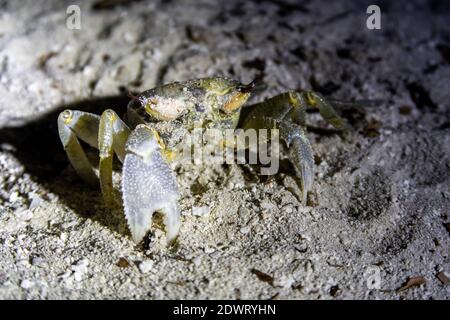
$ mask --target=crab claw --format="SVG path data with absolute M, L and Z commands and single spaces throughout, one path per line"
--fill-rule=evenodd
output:
M 123 166 L 122 186 L 124 207 L 126 217 L 134 242 L 139 243 L 145 236 L 151 227 L 152 217 L 155 212 L 161 212 L 164 216 L 164 222 L 167 232 L 166 236 L 168 245 L 177 237 L 180 226 L 180 213 L 178 205 L 179 193 L 177 184 L 172 171 L 168 165 L 160 152 L 161 148 L 155 133 L 145 126 L 140 124 L 131 134 L 126 145 L 126 154 Z

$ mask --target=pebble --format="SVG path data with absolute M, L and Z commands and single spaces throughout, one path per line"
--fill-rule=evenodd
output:
M 130 32 L 126 32 L 124 35 L 124 39 L 126 42 L 131 44 L 136 42 L 137 41 L 137 37 L 134 33 Z
M 27 88 L 28 91 L 33 93 L 36 94 L 42 94 L 43 88 L 42 89 L 42 84 L 38 82 L 33 82 L 35 83 L 30 84 Z
M 74 220 L 73 221 L 65 222 L 61 225 L 61 227 L 64 231 L 65 230 L 69 229 L 77 225 L 78 221 Z
M 192 261 L 195 267 L 198 267 L 200 265 L 201 261 L 201 256 L 198 256 L 194 258 L 193 257 Z
M 19 197 L 19 193 L 17 192 L 12 192 L 10 195 L 9 199 L 9 203 L 10 201 L 11 203 L 16 201 L 16 199 L 17 201 Z
M 152 260 L 143 260 L 139 265 L 139 269 L 142 273 L 146 274 L 146 273 L 150 272 L 153 267 L 154 263 Z
M 294 277 L 291 275 L 283 275 L 280 277 L 275 279 L 274 284 L 275 286 L 284 288 L 282 289 L 287 289 L 291 288 L 295 281 Z
M 71 270 L 75 272 L 76 273 L 86 273 L 88 270 L 89 261 L 86 259 L 81 259 L 75 264 L 71 266 Z
M 68 236 L 67 233 L 63 232 L 60 234 L 60 240 L 64 242 L 65 241 L 66 241 Z
M 71 266 L 71 270 L 74 271 L 73 278 L 74 276 L 75 281 L 79 282 L 83 280 L 83 276 L 87 273 L 88 269 L 89 261 L 86 259 L 80 259 L 76 264 Z
M 292 213 L 293 211 L 292 207 L 285 207 L 284 210 L 286 213 Z
M 206 247 L 204 250 L 204 251 L 206 254 L 210 254 L 214 252 L 215 250 L 214 248 L 210 247 Z
M 75 281 L 79 282 L 82 281 L 83 277 L 83 274 L 81 273 L 76 272 L 75 271 L 74 276 Z
M 17 265 L 28 267 L 29 265 L 29 260 L 25 258 L 21 259 L 17 261 Z
M 236 182 L 235 184 L 235 188 L 238 189 L 243 189 L 245 186 L 245 184 L 241 182 Z
M 30 195 L 31 201 L 29 208 L 31 210 L 32 210 L 38 207 L 42 204 L 43 200 L 42 198 L 35 193 L 31 193 Z
M 240 232 L 243 234 L 246 234 L 250 232 L 250 228 L 249 226 L 245 226 L 245 227 L 240 228 Z
M 274 204 L 268 201 L 265 200 L 260 203 L 260 208 L 266 210 L 270 210 L 275 208 Z
M 24 221 L 28 221 L 32 219 L 33 218 L 33 214 L 30 210 L 21 208 L 21 209 L 16 210 L 16 214 L 20 219 Z
M 34 282 L 30 280 L 26 279 L 22 280 L 22 281 L 20 285 L 20 287 L 26 290 L 27 290 L 33 287 L 34 286 Z
M 45 260 L 43 258 L 39 257 L 33 257 L 31 261 L 31 264 L 35 266 L 41 266 L 45 264 Z
M 207 206 L 203 206 L 201 207 L 192 207 L 192 214 L 196 216 L 205 216 L 209 215 L 210 211 L 210 208 Z
M 71 276 L 72 272 L 73 271 L 68 270 L 67 271 L 57 276 L 59 277 L 59 278 L 63 280 L 67 279 Z

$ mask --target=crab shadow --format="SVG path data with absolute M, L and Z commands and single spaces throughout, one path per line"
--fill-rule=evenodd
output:
M 0 150 L 11 154 L 17 158 L 25 168 L 25 172 L 35 181 L 48 191 L 57 195 L 61 202 L 83 218 L 89 218 L 124 236 L 129 236 L 124 215 L 117 209 L 109 210 L 105 208 L 99 187 L 91 187 L 78 178 L 74 170 L 68 164 L 67 158 L 59 139 L 57 124 L 57 120 L 59 113 L 66 109 L 71 109 L 100 114 L 107 108 L 112 109 L 120 115 L 124 115 L 129 98 L 124 95 L 118 95 L 99 98 L 94 98 L 57 106 L 50 112 L 44 114 L 30 121 L 13 126 L 7 126 L 0 128 Z M 88 156 L 94 164 L 98 153 L 89 147 Z

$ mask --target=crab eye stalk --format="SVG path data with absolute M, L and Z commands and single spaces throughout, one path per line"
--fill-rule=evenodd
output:
M 262 80 L 262 75 L 260 74 L 252 81 L 248 84 L 244 85 L 240 85 L 237 89 L 239 92 L 244 93 L 250 93 L 254 90 L 256 86 L 260 84 Z
M 249 93 L 253 91 L 251 90 L 253 90 L 255 86 L 254 82 L 249 83 L 251 84 L 246 85 L 242 85 L 237 88 L 238 92 L 243 93 Z
M 259 81 L 259 78 L 255 78 L 253 81 L 248 84 L 244 85 L 242 85 L 238 86 L 237 90 L 241 93 L 251 93 L 254 89 Z

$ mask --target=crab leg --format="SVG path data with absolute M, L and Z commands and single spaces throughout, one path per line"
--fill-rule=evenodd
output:
M 104 111 L 100 119 L 98 139 L 98 144 L 100 156 L 99 171 L 99 175 L 101 188 L 104 199 L 107 206 L 111 206 L 113 202 L 112 168 L 113 152 L 115 152 L 122 163 L 125 156 L 125 145 L 129 135 L 130 135 L 130 130 L 127 126 L 118 116 L 114 111 L 109 109 Z
M 75 110 L 65 110 L 58 116 L 58 129 L 60 138 L 65 150 L 72 165 L 80 177 L 93 186 L 97 183 L 97 178 L 89 161 L 78 140 L 79 138 L 97 149 L 97 140 L 100 117 L 97 115 Z
M 311 189 L 314 176 L 314 161 L 312 148 L 306 134 L 305 128 L 292 123 L 285 123 L 280 128 L 280 135 L 285 141 L 288 148 L 288 152 L 289 158 L 292 162 L 296 171 L 296 173 L 300 178 L 302 193 L 302 202 L 306 205 L 307 194 Z
M 307 194 L 311 187 L 313 179 L 313 168 L 314 164 L 313 159 L 312 149 L 305 133 L 306 98 L 294 92 L 290 93 L 284 93 L 252 106 L 253 109 L 248 114 L 243 123 L 243 128 L 247 129 L 251 128 L 256 129 L 278 129 L 281 138 L 285 143 L 288 149 L 289 158 L 292 162 L 296 171 L 296 175 L 300 178 L 300 182 L 302 190 L 302 202 L 306 203 Z
M 156 132 L 144 125 L 138 125 L 131 134 L 126 145 L 126 153 L 123 168 L 122 188 L 125 213 L 133 239 L 136 243 L 140 242 L 145 236 L 146 233 L 150 230 L 152 218 L 154 212 L 161 212 L 164 216 L 164 221 L 167 231 L 167 243 L 171 243 L 177 236 L 180 225 L 180 215 L 178 205 L 179 193 L 177 184 L 172 171 L 166 162 L 161 152 L 162 148 Z
M 122 162 L 125 154 L 125 144 L 130 131 L 124 122 L 111 110 L 104 111 L 101 117 L 97 115 L 75 110 L 66 110 L 59 115 L 58 122 L 59 135 L 70 161 L 77 172 L 84 180 L 93 185 L 97 183 L 97 178 L 90 163 L 81 147 L 77 138 L 81 139 L 90 145 L 100 150 L 100 163 L 99 167 L 101 188 L 106 204 L 111 205 L 113 200 L 112 193 L 112 162 L 113 152 L 114 150 Z
M 330 102 L 324 97 L 320 94 L 316 92 L 310 91 L 306 91 L 308 92 L 301 93 L 306 99 L 309 105 L 318 109 L 322 117 L 329 123 L 338 129 L 346 130 L 350 129 L 346 123 L 337 113 Z
M 319 94 L 314 92 L 301 92 L 292 91 L 283 93 L 251 107 L 252 109 L 242 123 L 244 129 L 252 128 L 255 129 L 279 129 L 280 136 L 284 141 L 288 149 L 288 155 L 294 166 L 297 176 L 301 179 L 302 197 L 302 202 L 306 204 L 307 194 L 312 186 L 314 171 L 314 161 L 312 149 L 309 141 L 306 135 L 306 110 L 308 106 L 317 107 L 322 116 L 330 123 L 337 128 L 341 129 L 345 128 L 345 123 L 336 113 L 329 102 Z

